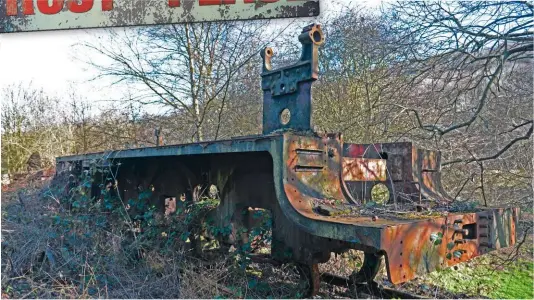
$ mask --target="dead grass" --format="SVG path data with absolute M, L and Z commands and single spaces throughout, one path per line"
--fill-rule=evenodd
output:
M 267 264 L 248 263 L 244 266 L 236 253 L 220 255 L 208 261 L 193 257 L 181 238 L 178 228 L 171 229 L 155 227 L 151 235 L 132 234 L 128 221 L 101 210 L 88 210 L 83 212 L 74 212 L 61 206 L 57 198 L 45 197 L 46 187 L 40 182 L 30 183 L 24 187 L 2 193 L 2 276 L 2 298 L 168 298 L 299 298 L 304 291 L 299 282 L 296 270 L 292 265 L 274 266 Z M 320 266 L 321 271 L 346 276 L 362 264 L 362 255 L 354 251 L 341 256 L 333 256 L 329 262 Z M 473 296 L 451 293 L 438 286 L 433 286 L 424 278 L 395 288 L 432 297 L 461 298 Z M 345 298 L 350 297 L 346 288 L 323 284 L 318 298 Z M 386 274 L 384 268 L 378 280 L 387 286 Z M 532 256 L 532 252 L 522 252 L 519 257 Z M 522 248 L 532 248 L 532 240 Z M 506 259 L 506 251 L 497 256 Z
M 15 192 L 3 192 L 2 198 L 2 289 L 4 296 L 15 298 L 87 298 L 94 297 L 117 298 L 146 298 L 163 297 L 172 298 L 181 297 L 177 289 L 170 289 L 169 286 L 179 286 L 179 267 L 184 259 L 180 252 L 164 256 L 156 252 L 145 254 L 147 259 L 134 261 L 126 246 L 129 239 L 122 230 L 117 230 L 113 224 L 99 224 L 98 220 L 109 222 L 105 213 L 76 215 L 63 209 L 53 198 L 43 197 L 42 188 L 34 185 Z
M 61 206 L 58 199 L 45 196 L 48 188 L 39 182 L 29 184 L 17 190 L 4 191 L 2 195 L 2 298 L 11 298 L 204 298 L 222 297 L 227 298 L 293 298 L 299 294 L 297 273 L 292 270 L 291 266 L 275 267 L 266 264 L 258 265 L 253 263 L 242 269 L 235 254 L 223 255 L 209 261 L 209 262 L 193 257 L 176 231 L 172 236 L 170 230 L 162 229 L 151 236 L 133 235 L 127 220 L 112 217 L 109 213 L 99 211 L 74 212 Z

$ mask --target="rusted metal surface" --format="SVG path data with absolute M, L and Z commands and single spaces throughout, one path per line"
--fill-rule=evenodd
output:
M 449 202 L 453 200 L 444 190 L 441 183 L 441 154 L 435 151 L 419 149 L 409 142 L 403 142 L 399 143 L 361 144 L 344 144 L 344 157 L 356 159 L 385 159 L 385 177 L 379 178 L 353 178 L 345 179 L 353 194 L 358 195 L 361 200 L 367 200 L 371 199 L 371 190 L 374 185 L 378 183 L 384 183 L 390 190 L 390 201 L 419 201 L 423 199 L 437 200 L 444 202 Z
M 417 276 L 466 261 L 490 251 L 515 245 L 516 232 L 515 223 L 518 217 L 518 209 L 510 208 L 508 209 L 489 209 L 483 212 L 462 214 L 452 214 L 447 217 L 420 221 L 409 224 L 401 224 L 384 228 L 382 235 L 381 247 L 386 253 L 388 273 L 390 281 L 395 284 L 411 280 Z
M 438 215 L 417 215 L 416 219 L 399 216 L 365 214 L 363 202 L 370 199 L 370 189 L 377 183 L 385 183 L 391 194 L 390 201 L 400 205 L 404 202 L 433 201 L 448 203 L 452 200 L 441 187 L 440 167 L 441 157 L 439 152 L 419 149 L 411 143 L 353 144 L 344 142 L 341 134 L 318 134 L 310 130 L 311 84 L 316 78 L 317 45 L 309 39 L 319 36 L 322 44 L 323 37 L 319 25 L 305 27 L 299 38 L 303 45 L 303 58 L 295 64 L 273 71 L 270 65 L 271 50 L 263 50 L 264 64 L 262 87 L 264 94 L 264 132 L 268 134 L 217 141 L 115 151 L 57 158 L 57 176 L 80 173 L 94 164 L 114 170 L 123 199 L 135 199 L 141 187 L 153 187 L 153 202 L 161 201 L 162 210 L 171 213 L 180 202 L 182 195 L 187 199 L 195 198 L 193 186 L 214 184 L 220 192 L 221 201 L 211 216 L 221 228 L 231 227 L 231 234 L 220 241 L 224 244 L 238 244 L 248 240 L 248 236 L 240 228 L 249 229 L 254 226 L 247 214 L 258 208 L 268 210 L 272 218 L 272 238 L 271 253 L 274 260 L 280 262 L 294 261 L 306 266 L 312 266 L 327 261 L 331 253 L 342 253 L 351 249 L 365 251 L 364 265 L 350 277 L 354 286 L 363 282 L 371 285 L 379 267 L 379 257 L 384 256 L 390 281 L 395 284 L 405 282 L 425 273 L 457 264 L 494 250 L 514 245 L 519 210 L 515 208 L 485 208 L 475 212 L 453 213 L 442 212 Z M 317 293 L 319 276 L 310 276 L 310 294 Z M 287 70 L 293 72 L 302 67 L 305 75 L 281 78 Z M 288 107 L 291 111 L 289 120 L 280 119 L 280 113 Z M 282 82 L 289 90 L 279 89 Z M 291 257 L 283 255 L 288 249 Z
M 321 279 L 321 275 L 318 264 L 313 264 L 309 265 L 301 265 L 297 268 L 302 278 L 307 285 L 307 292 L 305 295 L 306 298 L 312 297 L 318 293 L 320 288 Z
M 453 199 L 445 192 L 441 183 L 441 174 L 440 170 L 441 166 L 441 155 L 439 152 L 430 150 L 418 149 L 412 146 L 412 173 L 415 181 L 421 189 L 421 193 L 426 197 L 432 199 L 438 199 L 442 201 L 452 201 Z
M 515 221 L 518 213 L 518 209 L 489 209 L 483 212 L 464 214 L 452 214 L 447 217 L 431 217 L 421 220 L 395 220 L 383 218 L 375 219 L 358 215 L 356 208 L 344 195 L 340 178 L 338 174 L 340 161 L 333 158 L 337 155 L 340 143 L 339 138 L 321 139 L 306 137 L 288 137 L 286 155 L 287 170 L 284 188 L 288 201 L 297 212 L 308 219 L 336 223 L 353 225 L 353 229 L 346 228 L 347 233 L 353 231 L 352 239 L 345 237 L 345 242 L 354 242 L 375 248 L 386 253 L 388 272 L 391 282 L 395 284 L 407 281 L 441 267 L 447 267 L 465 261 L 489 251 L 515 244 Z M 430 166 L 424 161 L 433 159 L 432 155 L 423 156 L 417 151 L 416 161 L 420 161 L 422 166 Z M 302 153 L 307 153 L 305 149 L 315 154 L 311 158 L 301 159 Z M 325 154 L 329 149 L 333 149 L 334 156 L 327 159 Z M 380 236 L 380 244 L 376 246 L 373 236 Z M 455 230 L 466 229 L 470 231 L 467 235 Z M 299 172 L 299 166 L 310 166 L 305 168 L 306 172 Z M 492 223 L 488 225 L 488 218 L 493 219 Z M 317 231 L 313 233 L 321 236 L 322 232 Z M 366 233 L 358 234 L 366 228 Z M 327 232 L 325 237 L 331 237 Z M 369 231 L 372 227 L 377 229 Z M 483 224 L 483 229 L 478 227 Z M 441 241 L 438 246 L 437 240 Z
M 352 158 L 343 157 L 343 181 L 386 181 L 386 171 L 387 165 L 386 160 L 382 159 L 353 158 Z
M 79 1 L 61 0 L 3 0 L 0 4 L 0 33 L 30 31 L 104 27 L 163 24 L 210 21 L 308 17 L 319 15 L 319 0 L 246 0 L 242 1 L 176 0 L 83 0 Z

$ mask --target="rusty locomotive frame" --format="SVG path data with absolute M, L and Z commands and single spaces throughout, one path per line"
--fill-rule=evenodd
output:
M 378 183 L 386 184 L 393 202 L 432 200 L 443 202 L 453 201 L 441 187 L 440 152 L 420 149 L 408 142 L 364 145 L 344 142 L 341 134 L 318 134 L 311 129 L 311 85 L 318 77 L 318 47 L 325 42 L 320 25 L 313 24 L 304 28 L 299 37 L 302 47 L 301 59 L 294 64 L 277 69 L 271 67 L 272 48 L 266 48 L 261 52 L 263 66 L 261 87 L 263 91 L 263 134 L 217 141 L 122 150 L 57 158 L 56 178 L 70 174 L 80 174 L 91 162 L 117 169 L 116 182 L 123 199 L 136 199 L 141 186 L 154 186 L 153 201 L 162 201 L 162 197 L 185 195 L 191 197 L 191 186 L 215 184 L 220 191 L 221 201 L 215 212 L 217 223 L 222 226 L 246 226 L 242 212 L 244 208 L 260 208 L 270 210 L 272 217 L 272 259 L 281 262 L 293 261 L 303 266 L 309 282 L 309 296 L 318 292 L 321 278 L 316 264 L 327 261 L 332 253 L 342 253 L 354 248 L 365 253 L 363 266 L 349 277 L 351 284 L 373 283 L 383 256 L 389 280 L 394 284 L 405 282 L 425 273 L 457 264 L 494 250 L 514 245 L 519 210 L 515 208 L 485 208 L 465 213 L 450 213 L 413 219 L 365 215 L 357 212 L 371 196 L 371 188 Z M 293 255 L 289 258 L 273 256 L 289 249 Z M 234 234 L 224 242 L 236 243 L 239 238 Z

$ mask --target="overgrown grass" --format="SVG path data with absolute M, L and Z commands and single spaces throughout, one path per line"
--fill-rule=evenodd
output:
M 75 197 L 59 199 L 50 189 L 29 185 L 17 191 L 2 193 L 2 298 L 215 298 L 294 298 L 303 293 L 298 284 L 298 275 L 291 266 L 277 267 L 250 263 L 242 251 L 235 251 L 206 260 L 193 255 L 189 240 L 190 234 L 187 224 L 192 221 L 196 210 L 201 211 L 216 201 L 200 201 L 198 206 L 186 208 L 169 217 L 162 216 L 148 205 L 146 193 L 141 193 L 139 199 L 128 201 L 105 196 L 99 200 L 88 200 L 85 190 L 88 186 L 84 182 L 76 188 Z M 210 228 L 211 231 L 224 232 L 223 228 Z
M 466 294 L 473 297 L 479 296 L 497 299 L 533 299 L 534 295 L 533 291 L 534 265 L 532 261 L 519 260 L 507 265 L 501 267 L 497 267 L 490 265 L 491 259 L 486 257 L 474 263 L 457 265 L 457 268 L 450 268 L 429 274 L 426 282 L 452 292 Z
M 143 192 L 135 202 L 105 197 L 98 201 L 88 200 L 83 188 L 78 189 L 75 197 L 64 199 L 53 198 L 40 184 L 30 185 L 19 190 L 2 194 L 2 298 L 299 298 L 303 292 L 294 268 L 290 265 L 276 266 L 251 263 L 242 248 L 216 257 L 208 261 L 194 256 L 186 241 L 191 233 L 186 226 L 194 212 L 180 209 L 172 218 L 162 218 L 143 200 L 147 197 Z M 404 286 L 408 291 L 433 297 L 462 298 L 466 297 L 515 298 L 532 299 L 533 267 L 531 239 L 520 259 L 496 267 L 496 258 L 490 254 L 457 267 L 430 274 L 424 278 Z M 322 270 L 346 276 L 361 265 L 361 257 L 356 253 L 346 253 L 321 266 Z M 320 296 L 327 298 L 348 298 L 347 289 L 323 285 Z M 198 210 L 215 204 L 214 200 L 199 201 Z M 208 227 L 208 231 L 215 233 L 226 232 L 225 228 Z M 72 206 L 65 208 L 64 202 Z
M 534 299 L 534 288 L 533 284 L 534 272 L 534 262 L 522 261 L 518 264 L 513 266 L 501 273 L 497 273 L 495 277 L 495 281 L 501 283 L 499 287 L 488 295 L 493 298 L 522 299 Z

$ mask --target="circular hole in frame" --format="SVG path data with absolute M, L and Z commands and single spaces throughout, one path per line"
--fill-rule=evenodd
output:
M 290 121 L 291 117 L 291 113 L 289 109 L 285 108 L 280 114 L 280 123 L 283 125 L 287 125 Z
M 322 40 L 322 35 L 319 31 L 315 31 L 314 33 L 313 31 L 312 37 L 314 42 L 316 43 L 320 43 Z
M 390 195 L 388 187 L 385 184 L 381 183 L 377 183 L 372 187 L 371 192 L 371 200 L 376 203 L 380 205 L 386 204 L 389 201 Z

